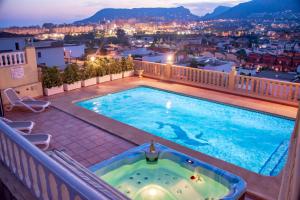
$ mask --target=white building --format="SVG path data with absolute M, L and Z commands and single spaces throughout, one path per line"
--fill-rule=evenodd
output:
M 56 66 L 62 68 L 66 67 L 65 66 L 64 54 L 64 50 L 63 47 L 54 47 L 48 46 L 50 47 L 36 47 L 36 50 L 37 64 L 42 65 L 48 66 L 49 67 Z
M 84 52 L 85 48 L 85 45 L 68 44 L 64 44 L 64 48 L 63 46 L 64 51 L 64 55 L 66 59 L 76 58 L 80 58 L 80 57 L 84 56 L 85 50 Z
M 36 49 L 36 53 L 37 63 L 39 65 L 44 65 L 49 67 L 56 66 L 62 68 L 64 68 L 66 64 L 65 65 L 64 54 L 64 49 L 63 44 L 61 41 L 49 40 L 46 40 L 42 41 L 34 42 L 33 46 L 34 45 Z
M 3 32 L 5 33 L 0 33 L 0 52 L 9 51 L 20 51 L 24 49 L 28 42 L 28 41 L 32 41 L 32 37 L 30 36 L 20 35 L 8 33 Z

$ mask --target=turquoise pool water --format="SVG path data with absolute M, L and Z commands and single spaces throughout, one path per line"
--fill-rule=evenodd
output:
M 152 134 L 177 143 L 192 149 L 263 175 L 272 176 L 278 175 L 286 162 L 289 140 L 294 124 L 293 120 L 231 106 L 160 90 L 148 87 L 139 87 L 132 89 L 76 103 L 77 105 L 92 111 L 146 131 Z

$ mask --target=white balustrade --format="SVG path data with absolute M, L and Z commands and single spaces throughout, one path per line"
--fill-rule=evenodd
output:
M 280 103 L 284 103 L 290 105 L 296 105 L 300 94 L 300 84 L 264 78 L 253 77 L 249 76 L 235 75 L 235 73 L 229 73 L 214 71 L 200 69 L 188 67 L 148 62 L 144 61 L 135 61 L 134 62 L 136 69 L 143 69 L 145 78 L 146 77 L 162 79 L 185 84 L 206 88 L 242 95 Z
M 26 63 L 25 56 L 25 52 L 23 51 L 19 51 L 17 52 L 12 52 L 0 53 L 0 67 L 7 67 L 12 66 L 25 64 Z

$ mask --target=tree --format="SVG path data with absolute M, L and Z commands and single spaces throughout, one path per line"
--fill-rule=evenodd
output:
M 118 29 L 116 33 L 118 42 L 119 43 L 124 45 L 128 45 L 128 39 L 124 30 L 122 29 Z
M 45 23 L 41 26 L 44 28 L 50 29 L 56 26 L 52 23 Z
M 245 60 L 247 57 L 247 51 L 246 53 L 245 49 L 240 49 L 240 50 L 236 52 L 237 56 L 241 63 L 241 60 Z
M 198 68 L 198 64 L 197 60 L 193 58 L 190 63 L 190 67 L 194 68 Z

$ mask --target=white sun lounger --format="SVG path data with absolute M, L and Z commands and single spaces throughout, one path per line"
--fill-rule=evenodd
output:
M 11 111 L 14 107 L 25 107 L 29 109 L 34 112 L 41 112 L 45 110 L 50 104 L 50 101 L 36 100 L 30 97 L 26 97 L 20 98 L 17 94 L 14 89 L 10 88 L 8 88 L 4 90 L 4 93 L 6 96 L 11 105 L 10 105 L 7 107 L 6 108 L 7 111 Z
M 0 120 L 7 124 L 8 125 L 12 128 L 14 128 L 14 129 L 28 133 L 32 133 L 31 132 L 35 124 L 34 122 L 30 121 L 13 121 L 3 117 L 0 117 Z
M 34 134 L 27 134 L 23 132 L 19 131 L 16 131 L 22 135 L 33 144 L 36 145 L 40 145 L 38 146 L 42 145 L 41 149 L 44 151 L 48 149 L 49 148 L 52 135 L 48 134 L 38 134 L 40 133 Z

